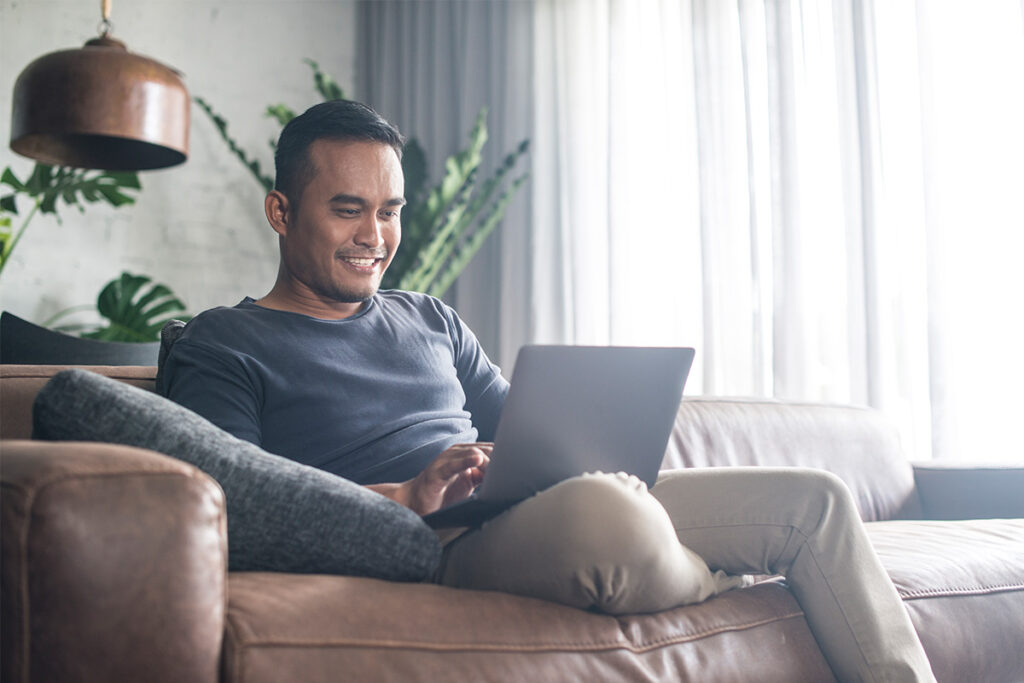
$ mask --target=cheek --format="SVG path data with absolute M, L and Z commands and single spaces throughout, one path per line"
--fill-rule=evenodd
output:
M 393 227 L 388 227 L 384 233 L 384 238 L 389 246 L 391 252 L 394 252 L 398 247 L 401 241 L 402 233 L 400 224 Z

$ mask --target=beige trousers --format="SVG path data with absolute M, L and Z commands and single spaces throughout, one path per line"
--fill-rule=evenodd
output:
M 502 591 L 615 614 L 652 612 L 698 601 L 743 583 L 743 574 L 784 574 L 828 662 L 841 681 L 934 681 L 929 663 L 900 598 L 871 547 L 848 489 L 839 478 L 823 471 L 799 468 L 735 468 L 688 469 L 662 473 L 651 492 L 636 477 L 598 473 L 567 480 L 521 503 L 476 530 L 460 535 L 446 545 L 439 579 L 444 585 Z

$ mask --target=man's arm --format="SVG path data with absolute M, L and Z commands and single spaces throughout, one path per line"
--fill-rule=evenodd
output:
M 473 332 L 458 316 L 452 309 L 445 307 L 450 319 L 454 355 L 453 361 L 466 398 L 466 410 L 471 414 L 473 425 L 477 430 L 479 440 L 487 442 L 493 441 L 502 409 L 509 387 L 507 380 L 502 376 L 499 368 L 490 361 Z
M 262 440 L 259 407 L 262 403 L 258 386 L 235 359 L 227 358 L 204 344 L 182 339 L 176 342 L 167 357 L 163 371 L 165 376 L 163 391 L 166 397 L 198 414 L 238 438 L 260 445 Z

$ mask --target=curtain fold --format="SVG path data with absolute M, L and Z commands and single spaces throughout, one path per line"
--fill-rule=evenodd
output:
M 481 107 L 487 106 L 488 139 L 478 177 L 487 179 L 505 158 L 523 139 L 532 138 L 533 64 L 533 8 L 529 2 L 510 0 L 467 2 L 460 0 L 361 0 L 358 4 L 357 82 L 354 95 L 397 124 L 407 137 L 415 137 L 427 153 L 431 186 L 442 180 L 444 160 L 467 145 L 469 132 Z M 524 185 L 508 208 L 501 226 L 492 234 L 445 298 L 459 309 L 493 360 L 510 369 L 518 347 L 530 340 L 534 330 L 528 304 L 534 284 L 531 259 L 533 236 L 529 223 L 533 181 Z M 530 163 L 528 158 L 513 174 L 518 177 Z

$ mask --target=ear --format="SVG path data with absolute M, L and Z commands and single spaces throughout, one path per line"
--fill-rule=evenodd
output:
M 287 197 L 281 192 L 277 190 L 273 190 L 267 194 L 265 201 L 265 213 L 270 224 L 273 230 L 281 236 L 285 236 L 288 230 L 290 215 L 290 205 Z

